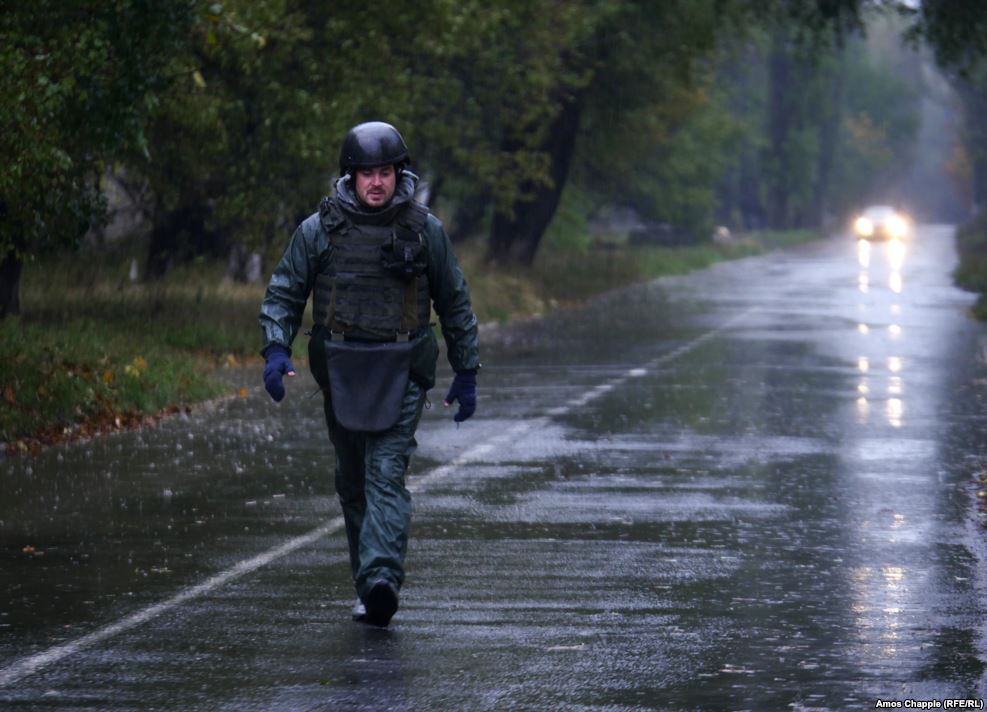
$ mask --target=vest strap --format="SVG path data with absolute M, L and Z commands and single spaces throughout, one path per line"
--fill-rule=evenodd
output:
M 348 219 L 334 200 L 327 196 L 324 197 L 319 206 L 320 221 L 327 234 L 331 235 L 337 232 L 341 234 L 346 232 L 349 226 Z

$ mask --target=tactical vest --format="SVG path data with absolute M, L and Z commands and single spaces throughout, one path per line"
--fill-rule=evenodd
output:
M 406 203 L 391 223 L 384 225 L 356 223 L 348 218 L 334 201 L 327 197 L 320 206 L 320 220 L 329 237 L 331 256 L 316 278 L 313 290 L 313 312 L 315 324 L 325 326 L 334 338 L 373 342 L 405 340 L 430 325 L 430 294 L 427 276 L 427 251 L 423 234 L 428 214 L 427 208 L 413 202 Z

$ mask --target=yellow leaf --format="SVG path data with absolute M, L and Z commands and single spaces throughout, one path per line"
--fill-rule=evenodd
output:
M 239 390 L 239 397 L 243 398 L 247 397 L 249 392 L 248 388 L 242 386 Z
M 206 89 L 206 82 L 203 76 L 199 70 L 194 70 L 192 76 L 195 83 L 200 89 Z
M 123 368 L 126 375 L 136 378 L 140 377 L 142 373 L 147 367 L 147 362 L 143 357 L 137 356 L 132 361 Z
M 106 384 L 108 384 L 114 380 L 114 373 L 109 370 L 105 370 L 102 375 L 102 381 Z

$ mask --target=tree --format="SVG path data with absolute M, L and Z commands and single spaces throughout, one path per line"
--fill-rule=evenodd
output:
M 926 41 L 932 49 L 939 64 L 947 73 L 960 99 L 964 117 L 962 140 L 971 175 L 971 211 L 975 217 L 980 216 L 987 203 L 987 132 L 984 128 L 983 113 L 987 105 L 987 6 L 972 0 L 926 0 L 914 14 L 916 19 L 911 35 Z
M 579 25 L 576 9 L 560 5 L 554 14 L 525 2 L 483 2 L 404 4 L 367 16 L 364 3 L 348 0 L 335 3 L 328 13 L 323 3 L 286 0 L 232 1 L 208 6 L 196 16 L 187 50 L 172 62 L 176 81 L 150 120 L 150 155 L 134 154 L 131 159 L 138 175 L 150 181 L 156 204 L 148 264 L 151 275 L 166 273 L 169 264 L 196 254 L 218 254 L 235 240 L 255 247 L 270 242 L 277 226 L 312 211 L 333 177 L 338 147 L 347 129 L 359 121 L 382 119 L 398 125 L 412 149 L 414 168 L 430 176 L 433 185 L 451 185 L 453 194 L 468 185 L 467 196 L 483 195 L 508 203 L 523 183 L 543 180 L 545 165 L 538 146 L 554 108 L 549 90 L 558 75 L 559 26 L 556 21 Z M 428 31 L 416 34 L 423 16 L 429 17 Z M 541 126 L 535 136 L 520 127 Z M 508 135 L 516 144 L 504 151 Z
M 184 48 L 171 59 L 170 70 L 175 79 L 148 120 L 149 151 L 133 151 L 128 159 L 139 179 L 148 181 L 153 196 L 151 237 L 146 270 L 151 278 L 165 275 L 173 264 L 198 255 L 223 256 L 234 244 L 257 248 L 270 243 L 278 225 L 295 219 L 295 203 L 315 204 L 328 166 L 326 151 L 331 96 L 325 96 L 322 69 L 307 15 L 294 4 L 280 0 L 250 2 L 234 0 L 198 8 Z
M 847 25 L 840 34 L 805 35 L 801 19 L 778 15 L 761 27 L 751 27 L 721 62 L 719 85 L 727 92 L 726 106 L 742 128 L 740 142 L 720 185 L 720 215 L 725 223 L 746 228 L 768 226 L 780 229 L 821 226 L 870 195 L 888 201 L 894 176 L 903 174 L 914 144 L 920 108 L 919 92 L 906 77 L 916 76 L 919 58 L 900 44 L 900 24 L 895 31 L 884 30 L 883 16 L 869 17 L 869 35 L 876 26 L 882 44 L 879 50 L 870 46 L 876 41 Z
M 541 235 L 554 213 L 571 166 L 575 167 L 581 195 L 593 194 L 630 203 L 650 217 L 696 230 L 711 218 L 718 172 L 724 169 L 722 157 L 727 145 L 736 141 L 737 125 L 712 108 L 708 69 L 718 38 L 772 20 L 786 25 L 799 46 L 821 48 L 828 37 L 839 37 L 859 25 L 859 6 L 855 0 L 800 0 L 783 4 L 757 0 L 741 3 L 707 2 L 628 2 L 586 3 L 576 41 L 561 56 L 566 59 L 555 92 L 549 135 L 538 146 L 546 163 L 544 174 L 535 182 L 521 183 L 522 189 L 507 205 L 500 203 L 491 230 L 490 253 L 494 259 L 530 262 L 536 253 Z M 777 148 L 802 161 L 815 157 L 811 133 L 779 135 Z M 561 78 L 578 75 L 582 83 L 568 86 Z M 789 105 L 779 102 L 777 117 L 784 117 Z
M 74 244 L 101 215 L 104 208 L 98 182 L 105 166 L 127 151 L 147 147 L 142 123 L 168 79 L 164 68 L 187 32 L 190 4 L 181 2 L 157 3 L 150 0 L 110 0 L 95 4 L 78 0 L 40 0 L 4 8 L 0 16 L 0 250 L 0 317 L 18 313 L 21 266 L 24 260 L 58 246 Z
M 718 13 L 714 3 L 691 3 L 683 5 L 629 6 L 601 37 L 604 58 L 588 93 L 572 179 L 582 194 L 592 196 L 588 212 L 603 204 L 611 203 L 631 207 L 648 220 L 696 230 L 710 221 L 721 145 L 734 133 L 730 119 L 718 104 L 717 90 L 710 74 L 718 27 L 727 19 Z

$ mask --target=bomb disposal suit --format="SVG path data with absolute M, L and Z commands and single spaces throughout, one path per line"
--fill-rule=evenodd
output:
M 353 127 L 345 139 L 334 194 L 322 201 L 318 211 L 298 226 L 270 281 L 259 315 L 266 359 L 265 384 L 275 401 L 284 396 L 281 374 L 294 375 L 289 358 L 310 292 L 313 296 L 313 324 L 309 346 L 310 369 L 324 394 L 325 416 L 336 459 L 335 484 L 344 515 L 352 573 L 359 598 L 353 618 L 384 626 L 397 609 L 397 594 L 403 582 L 411 510 L 405 475 L 416 446 L 415 433 L 427 395 L 435 381 L 438 344 L 429 320 L 433 304 L 456 376 L 445 403 L 460 400 L 456 421 L 467 419 L 475 408 L 475 375 L 479 365 L 477 321 L 471 306 L 467 285 L 440 221 L 413 199 L 418 178 L 405 168 L 408 153 L 398 132 L 388 124 L 374 122 Z M 382 206 L 367 205 L 357 193 L 360 170 L 394 165 L 393 196 Z

